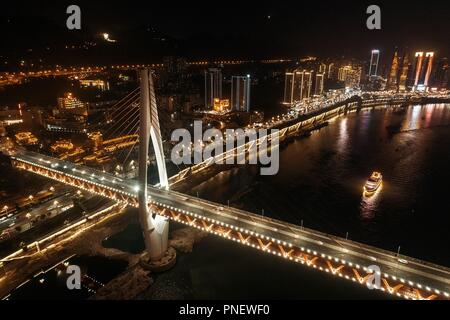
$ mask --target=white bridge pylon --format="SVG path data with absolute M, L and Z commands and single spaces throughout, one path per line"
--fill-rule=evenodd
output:
M 150 260 L 155 261 L 160 259 L 168 249 L 168 240 L 169 224 L 168 219 L 153 213 L 149 211 L 148 206 L 147 181 L 147 170 L 149 143 L 151 139 L 156 158 L 161 188 L 168 189 L 169 184 L 168 181 L 158 115 L 156 100 L 151 72 L 147 69 L 140 70 L 140 117 L 139 140 L 139 189 L 138 193 L 139 209 L 139 217 L 146 247 Z

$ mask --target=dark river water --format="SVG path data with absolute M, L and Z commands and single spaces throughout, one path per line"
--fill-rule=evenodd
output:
M 326 127 L 313 133 L 311 137 L 295 140 L 280 151 L 280 170 L 276 176 L 259 176 L 259 168 L 242 166 L 220 174 L 193 189 L 192 194 L 199 193 L 200 197 L 225 204 L 230 200 L 231 204 L 255 213 L 259 213 L 298 224 L 303 220 L 304 226 L 345 237 L 347 232 L 351 239 L 395 251 L 400 247 L 400 253 L 450 266 L 450 212 L 448 204 L 450 173 L 450 105 L 410 106 L 404 114 L 395 113 L 392 109 L 364 111 L 339 118 Z M 379 192 L 369 199 L 362 198 L 362 188 L 369 175 L 377 169 L 383 173 L 383 183 Z M 399 126 L 399 133 L 389 133 L 386 126 Z

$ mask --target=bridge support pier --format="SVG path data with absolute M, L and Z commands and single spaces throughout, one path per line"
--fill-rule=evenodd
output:
M 150 261 L 156 261 L 162 259 L 168 248 L 168 241 L 169 223 L 167 218 L 157 215 L 153 215 L 148 206 L 147 181 L 147 170 L 148 156 L 150 137 L 156 155 L 161 188 L 168 188 L 168 182 L 165 164 L 160 130 L 155 96 L 151 74 L 147 68 L 140 71 L 140 118 L 139 141 L 139 187 L 138 191 L 139 213 L 139 217 L 146 248 Z

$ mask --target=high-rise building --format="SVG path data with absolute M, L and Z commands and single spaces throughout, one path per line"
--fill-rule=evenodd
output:
M 371 57 L 369 69 L 369 78 L 372 77 L 374 77 L 378 75 L 378 67 L 380 55 L 380 51 L 377 49 L 375 49 L 371 51 Z
M 240 111 L 249 112 L 250 108 L 250 81 L 251 83 L 250 75 L 245 76 L 232 76 L 231 93 L 231 106 L 232 110 Z
M 327 79 L 335 79 L 335 74 L 336 74 L 335 70 L 336 70 L 334 63 L 330 63 L 327 67 Z
M 321 95 L 323 94 L 324 86 L 324 78 L 325 74 L 323 73 L 317 73 L 316 75 L 314 93 L 316 95 Z
M 210 108 L 210 109 L 214 107 L 214 99 L 222 99 L 222 74 L 220 69 L 216 68 L 210 68 L 205 71 L 205 108 Z
M 430 82 L 430 77 L 432 70 L 433 62 L 434 52 L 427 52 L 425 55 L 426 70 L 424 82 L 424 86 L 427 88 L 429 86 Z
M 393 90 L 398 91 L 398 85 L 399 65 L 399 61 L 398 54 L 397 50 L 396 50 L 393 57 L 389 74 L 387 81 L 386 88 L 388 90 Z
M 318 70 L 319 73 L 326 73 L 327 69 L 327 65 L 323 63 L 320 63 Z
M 344 67 L 340 67 L 338 73 L 338 80 L 344 82 L 346 78 L 347 74 L 351 69 L 351 66 L 342 66 Z
M 349 65 L 339 68 L 338 76 L 338 80 L 339 80 L 345 83 L 345 87 L 348 88 L 357 88 L 360 86 L 361 76 L 361 67 L 354 67 L 350 65 Z
M 297 69 L 292 72 L 286 72 L 285 77 L 285 87 L 284 104 L 291 105 L 296 102 L 305 99 L 310 98 L 311 94 L 313 71 L 301 70 Z
M 402 60 L 402 68 L 400 73 L 398 89 L 400 90 L 398 91 L 406 91 L 407 87 L 407 83 L 410 66 L 409 55 L 410 54 L 406 51 L 405 50 Z
M 414 73 L 414 89 L 419 84 L 420 76 L 421 78 L 423 59 L 423 52 L 416 52 L 415 54 Z
M 429 88 L 430 77 L 432 70 L 433 60 L 434 56 L 434 52 L 415 52 L 414 75 L 414 80 L 413 91 L 425 91 Z
M 313 71 L 308 71 L 302 70 L 304 71 L 300 72 L 301 77 L 301 81 L 300 100 L 301 100 L 310 98 L 311 94 L 312 83 Z
M 450 83 L 450 66 L 449 61 L 447 57 L 442 57 L 437 63 L 436 68 L 434 73 L 433 86 L 439 89 L 446 89 Z
M 283 104 L 289 105 L 290 107 L 294 101 L 293 96 L 294 96 L 293 92 L 294 88 L 294 77 L 295 71 L 293 72 L 286 72 L 285 75 L 285 84 L 284 97 Z

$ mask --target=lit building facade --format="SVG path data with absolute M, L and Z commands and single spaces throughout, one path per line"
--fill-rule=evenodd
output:
M 336 68 L 334 63 L 330 63 L 327 67 L 327 79 L 336 79 Z
M 427 91 L 429 86 L 430 78 L 433 64 L 434 52 L 415 52 L 414 75 L 414 80 L 413 91 Z
M 324 80 L 325 74 L 323 73 L 317 73 L 315 78 L 315 82 L 314 95 L 322 95 L 324 90 Z
M 213 109 L 214 111 L 222 113 L 230 111 L 230 104 L 229 99 L 223 99 L 215 98 L 213 104 Z
M 215 99 L 222 99 L 222 74 L 220 69 L 216 68 L 209 68 L 205 73 L 205 91 L 204 89 L 205 97 L 205 108 L 212 109 L 214 108 L 214 103 Z
M 313 71 L 308 71 L 302 70 L 304 71 L 299 72 L 300 86 L 300 92 L 299 101 L 310 98 L 311 97 L 312 81 L 313 75 Z
M 409 53 L 406 51 L 405 50 L 402 61 L 402 68 L 400 73 L 399 82 L 399 86 L 398 84 L 399 91 L 406 91 L 407 87 L 408 75 L 409 75 L 410 63 Z
M 355 67 L 348 65 L 340 68 L 339 69 L 338 76 L 338 80 L 339 80 L 345 83 L 345 87 L 348 88 L 357 88 L 360 86 L 361 78 L 361 67 Z
M 80 80 L 79 80 L 81 88 L 82 87 L 87 88 L 94 87 L 99 89 L 103 91 L 108 90 L 109 90 L 109 82 L 103 80 L 97 79 L 82 79 Z
M 294 101 L 293 97 L 294 83 L 294 77 L 295 71 L 293 72 L 286 72 L 285 75 L 285 82 L 284 95 L 283 104 L 291 106 Z
M 39 142 L 38 138 L 37 138 L 30 132 L 18 132 L 15 136 L 17 144 L 26 146 L 37 145 Z
M 233 76 L 231 86 L 231 106 L 232 110 L 240 111 L 249 112 L 250 108 L 250 87 L 251 81 L 250 74 L 246 76 Z
M 369 70 L 369 78 L 378 76 L 378 68 L 380 56 L 380 51 L 377 49 L 375 49 L 371 51 L 371 56 Z
M 285 82 L 284 99 L 283 104 L 290 106 L 297 102 L 310 98 L 314 95 L 319 95 L 323 94 L 324 90 L 324 83 L 326 75 L 324 72 L 315 72 L 312 70 L 301 70 L 297 69 L 292 72 L 285 72 Z
M 392 61 L 390 70 L 389 75 L 387 80 L 386 89 L 389 90 L 393 90 L 398 91 L 398 84 L 399 66 L 399 62 L 398 53 L 399 52 L 395 51 Z
M 72 93 L 66 93 L 64 97 L 58 97 L 57 100 L 58 108 L 61 110 L 73 109 L 82 108 L 86 108 L 86 104 L 75 97 L 74 97 Z

